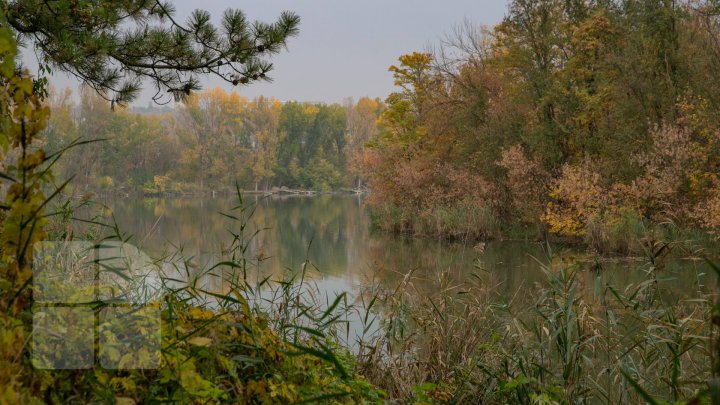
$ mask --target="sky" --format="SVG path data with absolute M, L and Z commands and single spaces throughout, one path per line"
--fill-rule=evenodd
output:
M 499 23 L 505 14 L 506 0 L 234 0 L 209 0 L 202 2 L 195 0 L 175 0 L 177 19 L 184 20 L 195 8 L 202 8 L 210 12 L 216 22 L 226 8 L 238 8 L 244 11 L 249 19 L 271 22 L 284 10 L 294 11 L 301 16 L 300 35 L 289 41 L 288 50 L 272 58 L 275 68 L 270 75 L 274 80 L 270 83 L 254 83 L 249 86 L 235 87 L 219 80 L 202 79 L 203 88 L 219 86 L 227 91 L 237 90 L 242 96 L 250 98 L 261 95 L 270 96 L 285 101 L 290 100 L 334 103 L 349 97 L 356 99 L 364 96 L 385 98 L 393 89 L 392 75 L 387 69 L 403 54 L 429 49 L 466 20 L 479 25 L 493 25 Z M 76 88 L 80 82 L 63 74 L 56 74 L 52 79 L 54 86 Z M 147 106 L 152 92 L 148 89 L 134 104 L 140 106 Z M 24 60 L 30 68 L 36 66 L 27 51 Z

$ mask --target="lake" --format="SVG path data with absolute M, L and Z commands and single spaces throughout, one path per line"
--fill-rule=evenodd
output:
M 244 200 L 245 212 L 254 211 L 247 221 L 246 234 L 258 233 L 248 244 L 247 256 L 261 259 L 257 277 L 269 276 L 279 281 L 301 270 L 305 261 L 309 260 L 307 276 L 330 296 L 342 292 L 356 293 L 361 287 L 373 284 L 392 289 L 411 270 L 418 293 L 436 291 L 440 274 L 446 274 L 451 282 L 460 284 L 471 279 L 473 273 L 484 272 L 501 296 L 511 297 L 524 288 L 530 288 L 544 279 L 539 262 L 547 262 L 543 244 L 525 241 L 503 241 L 489 242 L 484 246 L 396 236 L 373 231 L 363 197 L 352 195 L 320 195 L 316 196 L 246 196 Z M 221 251 L 229 246 L 240 224 L 222 214 L 237 215 L 238 198 L 218 197 L 214 198 L 128 198 L 105 201 L 121 231 L 132 238 L 131 242 L 154 257 L 165 256 L 180 250 L 201 267 L 217 260 Z M 552 263 L 579 266 L 581 281 L 588 285 L 587 290 L 599 283 L 609 282 L 621 287 L 647 279 L 648 264 L 643 260 L 596 260 L 586 253 L 571 248 L 553 247 L 556 252 Z M 698 260 L 674 259 L 668 262 L 660 274 L 661 283 L 681 295 L 705 291 L 707 265 Z

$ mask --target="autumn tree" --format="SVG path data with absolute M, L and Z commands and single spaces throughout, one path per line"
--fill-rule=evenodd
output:
M 86 145 L 84 150 L 74 151 L 73 156 L 77 156 L 77 159 L 72 162 L 75 167 L 75 173 L 69 174 L 74 176 L 78 184 L 87 187 L 90 183 L 90 179 L 98 169 L 99 158 L 102 152 L 102 147 L 95 141 L 101 141 L 106 140 L 112 136 L 111 131 L 113 119 L 113 113 L 108 107 L 106 101 L 96 92 L 88 86 L 83 86 L 80 90 L 80 97 L 78 129 L 78 134 L 84 139 L 92 142 Z
M 238 171 L 234 157 L 243 154 L 249 146 L 247 140 L 241 136 L 243 123 L 241 113 L 248 101 L 234 92 L 229 94 L 217 88 L 195 94 L 188 98 L 183 108 L 182 120 L 187 126 L 194 155 L 197 160 L 197 174 L 201 192 L 205 189 L 205 183 L 208 179 L 212 181 L 222 178 L 229 173 L 231 179 Z
M 383 110 L 384 106 L 379 99 L 371 99 L 367 97 L 361 97 L 356 104 L 351 98 L 346 100 L 344 106 L 346 111 L 347 123 L 347 128 L 346 155 L 349 156 L 348 161 L 348 170 L 354 177 L 353 183 L 357 188 L 362 185 L 363 178 L 361 175 L 361 168 L 355 163 L 359 162 L 365 150 L 366 144 L 378 135 L 378 127 L 377 122 Z
M 44 132 L 46 144 L 59 151 L 81 138 L 90 143 L 78 149 L 72 148 L 66 152 L 68 158 L 57 163 L 56 171 L 60 178 L 74 177 L 75 191 L 113 191 L 159 193 L 202 193 L 206 190 L 229 191 L 237 184 L 244 188 L 268 189 L 272 184 L 328 190 L 345 186 L 348 178 L 348 157 L 357 155 L 355 148 L 362 148 L 363 144 L 351 144 L 345 108 L 338 104 L 282 103 L 274 99 L 263 97 L 247 100 L 234 93 L 213 89 L 192 94 L 183 105 L 175 109 L 151 108 L 120 108 L 112 113 L 103 98 L 90 88 L 81 88 L 79 106 L 75 107 L 67 92 L 59 94 L 51 93 L 52 105 L 62 113 L 53 118 L 48 129 Z M 290 159 L 290 170 L 282 165 L 283 159 Z M 374 125 L 373 113 L 366 125 Z M 299 106 L 298 115 L 289 115 Z
M 249 161 L 251 176 L 254 180 L 256 192 L 258 188 L 258 184 L 262 183 L 265 190 L 269 188 L 269 183 L 276 173 L 278 162 L 278 149 L 282 140 L 279 125 L 280 113 L 282 106 L 280 102 L 272 98 L 260 97 L 250 102 L 244 115 L 243 122 L 250 140 L 250 157 Z
M 685 2 L 641 0 L 615 1 L 513 0 L 503 21 L 493 29 L 462 28 L 432 54 L 412 53 L 401 57 L 399 66 L 391 66 L 398 90 L 386 98 L 387 108 L 379 122 L 381 130 L 357 160 L 373 191 L 370 199 L 386 228 L 454 236 L 448 229 L 461 229 L 465 218 L 456 207 L 463 206 L 467 212 L 479 207 L 508 229 L 513 224 L 531 225 L 558 234 L 580 238 L 600 249 L 625 249 L 629 246 L 608 242 L 630 228 L 628 224 L 678 224 L 681 228 L 720 223 L 716 218 L 718 173 L 718 126 L 720 93 L 715 86 L 708 86 L 720 72 L 717 39 L 720 29 L 714 1 Z M 476 228 L 487 226 L 487 220 L 477 222 Z
M 51 88 L 47 102 L 50 108 L 53 112 L 45 130 L 46 135 L 46 143 L 45 147 L 49 150 L 58 150 L 65 145 L 70 143 L 78 137 L 77 131 L 76 118 L 73 110 L 77 106 L 72 98 L 72 91 L 68 88 L 60 91 Z

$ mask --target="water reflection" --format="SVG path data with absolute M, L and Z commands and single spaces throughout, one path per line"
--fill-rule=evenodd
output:
M 258 272 L 280 280 L 300 270 L 307 258 L 312 264 L 309 276 L 331 295 L 336 292 L 356 290 L 360 284 L 377 283 L 390 287 L 396 285 L 408 271 L 412 271 L 419 292 L 436 290 L 438 274 L 445 273 L 453 282 L 464 282 L 474 273 L 484 272 L 501 296 L 510 299 L 519 289 L 530 288 L 544 279 L 539 262 L 546 260 L 543 245 L 525 242 L 492 242 L 480 249 L 474 249 L 472 245 L 442 243 L 431 239 L 410 239 L 372 232 L 362 197 L 324 195 L 312 197 L 245 197 L 244 206 L 254 208 L 245 232 L 257 233 L 249 245 L 247 254 L 262 261 Z M 232 242 L 232 232 L 238 232 L 240 224 L 219 213 L 237 215 L 237 200 L 232 198 L 197 199 L 183 198 L 145 198 L 107 201 L 121 230 L 133 235 L 132 242 L 151 255 L 169 254 L 181 248 L 185 257 L 193 257 L 192 264 L 199 268 L 215 260 Z M 610 282 L 621 287 L 647 279 L 642 261 L 606 261 L 597 263 L 585 256 L 566 248 L 554 259 L 581 268 L 580 278 L 589 294 L 600 283 Z M 685 294 L 704 290 L 706 268 L 704 263 L 685 260 L 675 260 L 668 263 L 660 276 L 661 282 L 672 290 Z

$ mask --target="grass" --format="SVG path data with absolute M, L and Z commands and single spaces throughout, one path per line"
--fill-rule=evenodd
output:
M 345 296 L 341 294 L 328 303 L 305 281 L 305 270 L 282 281 L 256 277 L 260 262 L 248 254 L 248 246 L 261 230 L 250 228 L 248 220 L 253 214 L 255 205 L 245 205 L 238 191 L 239 202 L 231 211 L 223 214 L 228 220 L 231 240 L 228 248 L 219 253 L 217 262 L 198 266 L 198 260 L 179 251 L 171 255 L 141 262 L 156 267 L 152 274 L 138 270 L 133 261 L 97 260 L 91 265 L 100 268 L 100 285 L 88 288 L 114 292 L 112 299 L 88 302 L 90 310 L 100 313 L 124 302 L 125 293 L 134 293 L 122 287 L 125 281 L 135 285 L 161 284 L 147 292 L 142 308 L 129 305 L 133 317 L 149 321 L 138 314 L 146 307 L 157 311 L 161 319 L 162 331 L 148 331 L 147 325 L 128 322 L 132 317 L 98 322 L 101 339 L 116 343 L 136 325 L 139 331 L 133 342 L 151 341 L 158 354 L 157 359 L 146 344 L 132 350 L 99 344 L 99 357 L 115 364 L 132 364 L 138 354 L 141 364 L 158 363 L 157 367 L 114 369 L 95 364 L 92 368 L 80 370 L 42 370 L 32 366 L 31 359 L 42 353 L 45 364 L 64 359 L 55 357 L 54 340 L 33 338 L 32 320 L 35 312 L 44 310 L 36 305 L 28 307 L 25 313 L 0 317 L 3 328 L 0 338 L 8 344 L 2 356 L 14 358 L 13 372 L 19 370 L 11 385 L 3 389 L 0 403 L 80 402 L 87 403 L 232 403 L 255 404 L 322 403 L 378 403 L 385 395 L 355 372 L 352 353 L 339 344 L 349 307 Z M 132 240 L 115 225 L 104 225 L 95 218 L 82 236 L 108 235 L 95 239 L 95 248 L 117 246 Z M 75 233 L 67 226 L 74 216 L 70 206 L 63 205 L 49 228 L 62 241 L 72 241 Z M 74 328 L 72 319 L 54 319 L 61 330 Z M 85 341 L 83 333 L 71 337 L 79 342 Z M 31 295 L 23 295 L 22 300 L 32 300 Z M 30 345 L 21 344 L 25 340 L 35 342 Z M 110 271 L 110 279 L 101 275 Z
M 279 281 L 261 276 L 260 262 L 246 253 L 250 243 L 262 230 L 248 227 L 255 206 L 243 204 L 241 195 L 239 204 L 225 215 L 231 225 L 231 244 L 216 264 L 193 270 L 192 258 L 171 259 L 182 278 L 182 287 L 169 286 L 162 307 L 170 324 L 165 336 L 168 353 L 192 358 L 201 379 L 213 383 L 204 390 L 188 390 L 179 383 L 174 392 L 167 383 L 147 382 L 159 376 L 131 377 L 139 389 L 134 394 L 117 387 L 105 394 L 139 395 L 147 389 L 162 391 L 167 399 L 184 391 L 194 401 L 210 398 L 224 402 L 233 396 L 209 388 L 231 384 L 223 375 L 223 364 L 231 358 L 235 372 L 246 388 L 251 382 L 260 395 L 270 395 L 271 389 L 293 388 L 282 400 L 326 402 L 455 403 L 587 403 L 690 402 L 709 393 L 717 367 L 713 329 L 713 294 L 703 287 L 672 295 L 663 290 L 664 266 L 674 245 L 645 241 L 645 280 L 620 288 L 604 282 L 599 274 L 590 285 L 578 264 L 569 266 L 556 259 L 548 245 L 546 257 L 538 258 L 546 281 L 511 296 L 503 296 L 479 264 L 470 280 L 455 284 L 447 274 L 437 274 L 434 293 L 421 292 L 411 271 L 392 289 L 369 284 L 356 298 L 343 294 L 328 297 L 306 276 L 313 265 L 308 259 L 300 270 Z M 260 338 L 247 349 L 222 336 L 235 334 L 239 324 Z M 219 279 L 220 290 L 202 287 L 207 279 Z M 351 335 L 350 325 L 353 320 L 360 324 L 358 336 Z M 330 390 L 322 388 L 319 381 L 332 381 Z M 208 348 L 188 343 L 209 342 Z M 280 346 L 281 358 L 271 349 Z M 123 238 L 113 227 L 114 239 Z M 177 336 L 177 326 L 185 332 Z
M 437 294 L 416 294 L 411 272 L 394 292 L 373 295 L 381 309 L 384 334 L 369 342 L 364 342 L 358 358 L 360 371 L 372 382 L 403 401 L 426 401 L 443 404 L 450 397 L 450 403 L 639 403 L 648 395 L 660 403 L 679 403 L 700 398 L 707 390 L 711 374 L 711 352 L 712 326 L 710 319 L 712 296 L 708 291 L 688 291 L 676 297 L 665 294 L 657 280 L 663 276 L 664 248 L 658 247 L 646 263 L 647 279 L 622 289 L 603 283 L 595 283 L 597 289 L 591 294 L 578 277 L 579 269 L 553 266 L 552 253 L 542 260 L 546 281 L 530 292 L 525 291 L 514 297 L 499 297 L 480 268 L 472 282 L 452 286 L 440 275 Z
M 390 204 L 375 208 L 370 212 L 373 226 L 384 231 L 401 234 L 424 235 L 430 235 L 449 240 L 455 240 L 470 241 L 497 238 L 500 234 L 500 225 L 489 207 L 483 207 L 472 204 L 461 203 L 453 205 L 435 207 L 425 212 L 410 212 L 406 209 Z
M 583 236 L 567 237 L 548 234 L 544 226 L 539 223 L 526 224 L 515 221 L 504 223 L 495 216 L 490 208 L 460 203 L 450 206 L 438 206 L 423 212 L 412 212 L 392 204 L 388 203 L 381 206 L 372 207 L 370 214 L 373 227 L 386 232 L 426 237 L 435 237 L 446 240 L 468 242 L 503 239 L 508 240 L 530 240 L 541 242 L 550 239 L 555 243 L 583 246 L 590 251 L 603 256 L 637 256 L 646 254 L 646 245 L 658 241 L 673 245 L 673 252 L 680 257 L 701 257 L 709 254 L 718 247 L 718 240 L 706 230 L 684 228 L 672 222 L 654 223 L 642 218 L 630 211 L 624 211 L 613 216 L 611 221 L 606 218 L 596 218 L 585 225 Z

